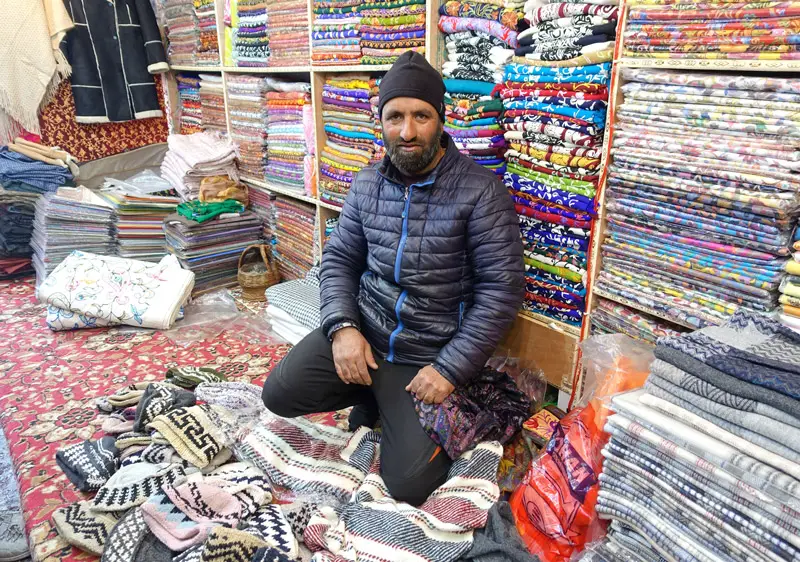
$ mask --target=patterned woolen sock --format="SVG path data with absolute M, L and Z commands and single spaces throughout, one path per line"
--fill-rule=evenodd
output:
M 140 505 L 155 493 L 160 491 L 163 486 L 179 484 L 185 481 L 186 473 L 181 465 L 153 464 L 140 462 L 120 468 L 97 493 L 92 502 L 94 511 L 111 512 L 121 512 Z
M 141 510 L 137 508 L 128 511 L 112 530 L 107 539 L 101 562 L 171 562 L 175 553 L 174 553 L 151 533 L 144 520 Z
M 59 535 L 71 545 L 95 555 L 101 555 L 110 532 L 116 523 L 116 519 L 105 513 L 90 511 L 91 504 L 87 502 L 80 502 L 56 510 L 52 516 L 53 523 Z
M 285 517 L 279 505 L 271 504 L 262 507 L 247 523 L 246 531 L 260 538 L 292 559 L 298 558 L 299 546 L 291 526 Z
M 165 383 L 152 383 L 147 388 L 138 403 L 133 431 L 143 432 L 146 426 L 157 416 L 165 413 L 174 408 L 194 406 L 196 402 L 194 393 L 184 390 L 176 389 L 173 385 Z
M 157 493 L 152 496 L 139 508 L 146 524 L 152 534 L 156 537 L 170 549 L 179 552 L 204 542 L 210 531 L 217 523 L 209 522 L 202 524 L 192 520 L 179 509 L 175 505 L 164 493 Z
M 210 534 L 205 544 L 201 558 L 201 562 L 250 562 L 259 548 L 270 547 L 265 541 L 247 532 L 223 527 L 216 527 Z
M 166 379 L 169 382 L 185 388 L 193 388 L 202 383 L 207 382 L 217 382 L 226 380 L 224 376 L 215 369 L 208 367 L 197 367 L 190 366 L 186 367 L 174 367 L 167 370 Z
M 57 451 L 56 456 L 56 462 L 73 484 L 82 492 L 96 491 L 116 472 L 119 462 L 119 451 L 115 445 L 115 437 L 108 436 L 96 441 L 85 441 Z
M 167 442 L 174 447 L 180 456 L 198 468 L 203 468 L 208 465 L 215 456 L 221 452 L 224 446 L 220 441 L 219 430 L 208 417 L 212 407 L 207 405 L 200 405 L 186 408 L 178 408 L 156 417 L 147 427 L 160 433 Z

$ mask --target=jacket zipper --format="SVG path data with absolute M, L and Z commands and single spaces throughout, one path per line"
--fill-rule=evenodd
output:
M 413 192 L 413 187 L 406 186 L 404 192 L 404 208 L 401 216 L 403 220 L 394 273 L 395 283 L 399 285 L 402 257 L 408 234 L 408 223 L 411 195 Z M 402 291 L 396 303 L 395 310 L 397 326 L 390 336 L 389 341 L 389 351 L 387 358 L 387 362 L 393 362 L 395 354 L 394 351 L 394 344 L 397 337 L 403 330 L 404 326 L 400 317 L 400 310 L 407 295 L 407 291 Z
M 464 303 L 462 300 L 459 304 L 459 312 L 458 325 L 458 329 L 460 329 L 463 321 L 464 307 Z

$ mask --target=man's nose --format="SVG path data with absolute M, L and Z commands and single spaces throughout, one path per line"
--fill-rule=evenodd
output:
M 414 122 L 412 118 L 407 118 L 403 120 L 403 125 L 401 131 L 401 137 L 404 142 L 409 142 L 415 139 L 416 135 L 416 131 Z

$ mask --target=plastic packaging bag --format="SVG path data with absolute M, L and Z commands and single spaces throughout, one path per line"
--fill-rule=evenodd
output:
M 543 401 L 547 387 L 547 382 L 543 372 L 532 365 L 523 365 L 520 359 L 507 356 L 494 356 L 487 362 L 487 366 L 499 372 L 508 374 L 514 381 L 519 389 L 528 397 L 531 402 L 531 414 L 535 413 L 539 408 Z
M 609 437 L 602 431 L 609 409 L 611 395 L 644 385 L 653 358 L 651 350 L 624 335 L 595 336 L 582 344 L 583 360 L 594 381 L 592 394 L 584 393 L 583 406 L 574 409 L 559 422 L 547 446 L 533 462 L 523 484 L 514 491 L 510 503 L 517 527 L 528 549 L 543 562 L 565 562 L 588 543 L 604 537 L 604 525 L 597 517 L 595 507 L 599 486 L 598 476 L 602 468 L 601 451 Z

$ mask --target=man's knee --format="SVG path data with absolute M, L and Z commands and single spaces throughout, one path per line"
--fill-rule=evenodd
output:
M 301 414 L 295 406 L 295 399 L 291 394 L 280 382 L 282 367 L 287 358 L 284 358 L 281 362 L 272 369 L 265 382 L 262 389 L 262 399 L 267 409 L 274 414 L 281 417 L 288 418 L 298 417 Z
M 414 506 L 418 506 L 424 503 L 433 492 L 447 480 L 450 463 L 445 454 L 441 450 L 437 457 L 426 463 L 421 469 L 411 472 L 407 471 L 407 466 L 381 466 L 381 476 L 391 495 L 395 500 L 407 503 Z

